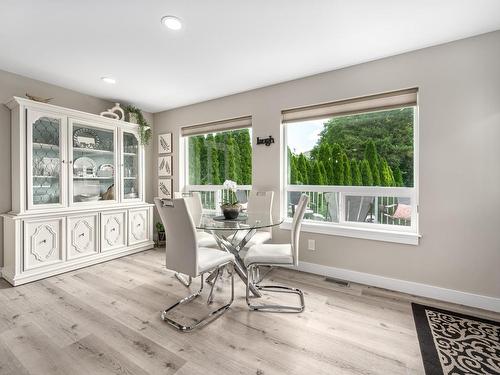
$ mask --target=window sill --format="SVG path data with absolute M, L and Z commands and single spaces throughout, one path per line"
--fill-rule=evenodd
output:
M 301 230 L 305 232 L 322 234 L 355 238 L 397 243 L 412 245 L 418 245 L 419 243 L 420 234 L 397 231 L 391 231 L 378 229 L 362 228 L 358 228 L 331 224 L 327 224 L 308 222 L 303 222 L 302 225 Z M 291 230 L 292 219 L 287 219 L 280 225 L 280 229 Z

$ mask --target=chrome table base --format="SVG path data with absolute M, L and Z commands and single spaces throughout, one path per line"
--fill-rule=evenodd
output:
M 220 248 L 234 255 L 235 259 L 234 269 L 242 281 L 247 284 L 248 277 L 247 270 L 239 253 L 245 246 L 248 241 L 252 238 L 256 231 L 255 229 L 249 229 L 245 234 L 243 230 L 238 231 L 231 237 L 226 236 L 222 231 L 215 230 L 211 231 Z M 258 289 L 252 283 L 250 286 L 250 290 L 255 297 L 261 297 L 261 294 Z M 214 271 L 207 279 L 207 283 L 212 283 L 217 276 Z M 238 235 L 243 232 L 243 236 Z

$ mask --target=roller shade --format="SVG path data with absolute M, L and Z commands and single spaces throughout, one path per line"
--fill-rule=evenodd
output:
M 418 88 L 413 88 L 381 94 L 355 98 L 305 107 L 290 109 L 282 111 L 282 122 L 287 123 L 326 118 L 336 116 L 347 115 L 365 112 L 397 108 L 407 106 L 415 106 L 417 103 L 417 98 Z
M 252 119 L 250 115 L 242 117 L 217 121 L 201 124 L 194 125 L 181 128 L 181 136 L 187 136 L 198 135 L 215 132 L 219 132 L 233 130 L 241 129 L 251 127 L 252 123 Z

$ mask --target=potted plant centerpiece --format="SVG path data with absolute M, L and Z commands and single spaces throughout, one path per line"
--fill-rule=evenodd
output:
M 223 194 L 223 202 L 221 206 L 222 212 L 226 220 L 233 220 L 237 218 L 241 210 L 241 206 L 237 199 L 236 192 L 237 186 L 236 182 L 230 180 L 226 180 L 223 185 L 224 189 L 226 190 L 226 194 Z

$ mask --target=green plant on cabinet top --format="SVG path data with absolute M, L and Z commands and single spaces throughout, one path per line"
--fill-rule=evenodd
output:
M 140 109 L 136 107 L 131 105 L 124 106 L 124 108 L 130 118 L 130 114 L 136 115 L 137 119 L 137 123 L 139 126 L 140 143 L 143 145 L 148 145 L 151 138 L 152 131 L 150 126 L 145 119 Z

